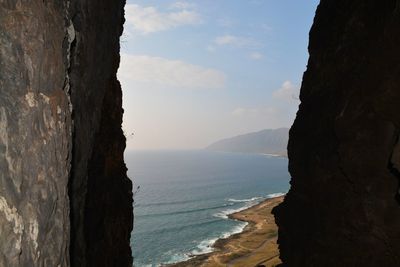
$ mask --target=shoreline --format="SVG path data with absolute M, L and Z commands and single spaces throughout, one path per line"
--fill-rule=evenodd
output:
M 262 264 L 266 266 L 274 266 L 280 262 L 279 257 L 278 247 L 276 243 L 277 237 L 277 228 L 272 214 L 271 213 L 272 208 L 279 204 L 283 201 L 284 195 L 265 199 L 259 203 L 240 211 L 227 215 L 229 219 L 248 223 L 243 230 L 239 233 L 234 234 L 226 238 L 220 238 L 212 245 L 213 251 L 206 254 L 196 255 L 185 261 L 168 265 L 173 267 L 196 266 L 228 266 L 234 264 L 234 266 L 256 266 Z
M 285 153 L 274 153 L 256 152 L 236 151 L 232 151 L 216 150 L 202 149 L 206 151 L 214 151 L 212 152 L 226 153 L 240 154 L 249 155 L 258 155 L 274 157 L 284 158 L 288 158 L 287 152 Z
M 273 157 L 288 158 L 287 154 L 276 154 L 262 153 L 258 153 L 261 155 Z

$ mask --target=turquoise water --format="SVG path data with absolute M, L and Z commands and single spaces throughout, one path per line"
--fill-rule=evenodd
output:
M 134 181 L 134 186 L 140 186 L 139 190 L 135 195 L 135 215 L 134 230 L 132 236 L 132 244 L 134 260 L 134 266 L 154 266 L 186 260 L 192 256 L 212 251 L 211 245 L 218 239 L 241 231 L 245 227 L 245 223 L 228 219 L 227 215 L 255 204 L 262 200 L 275 194 L 287 192 L 289 187 L 289 175 L 287 169 L 287 158 L 262 155 L 214 152 L 202 151 L 153 151 L 127 152 L 125 156 L 130 176 Z

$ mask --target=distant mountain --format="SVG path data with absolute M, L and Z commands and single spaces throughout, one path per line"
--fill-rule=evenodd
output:
M 277 155 L 287 156 L 287 150 L 288 136 L 289 128 L 280 128 L 278 129 L 268 129 L 260 131 L 237 136 L 231 138 L 223 139 L 212 144 L 205 148 L 208 150 L 230 152 L 253 153 L 278 154 Z

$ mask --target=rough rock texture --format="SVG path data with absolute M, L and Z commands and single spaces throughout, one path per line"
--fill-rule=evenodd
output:
M 70 180 L 71 208 L 71 261 L 77 266 L 127 266 L 131 264 L 129 241 L 132 228 L 132 191 L 131 184 L 126 175 L 126 169 L 123 159 L 123 152 L 125 148 L 125 139 L 121 130 L 122 114 L 122 99 L 120 86 L 116 78 L 116 74 L 119 63 L 119 38 L 122 33 L 124 1 L 74 0 L 70 3 L 69 15 L 75 30 L 75 38 L 72 44 L 70 76 L 71 82 L 71 100 L 73 104 L 74 134 L 74 140 L 72 176 Z
M 125 140 L 121 130 L 122 111 L 120 86 L 116 78 L 116 73 L 119 62 L 119 37 L 122 32 L 124 0 L 107 1 L 97 0 L 66 0 L 44 1 L 0 0 L 0 266 L 130 266 L 132 262 L 129 240 L 132 227 L 132 201 L 131 184 L 126 175 L 126 169 L 123 159 Z
M 291 188 L 283 204 L 274 210 L 279 230 L 279 241 L 281 258 L 286 266 L 400 266 L 400 204 L 399 200 L 400 154 L 400 0 L 321 0 L 310 35 L 308 68 L 304 76 L 301 91 L 301 105 L 290 134 L 288 149 L 289 169 L 292 176 Z
M 64 6 L 61 1 L 53 1 L 46 4 L 41 1 L 0 1 L 0 252 L 0 266 L 68 266 L 69 226 L 69 204 L 67 186 L 69 174 L 72 144 L 71 139 L 71 118 L 68 89 L 66 76 L 67 68 L 65 64 L 66 57 L 63 45 L 65 37 Z

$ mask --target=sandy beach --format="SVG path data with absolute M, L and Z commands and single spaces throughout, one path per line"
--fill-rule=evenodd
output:
M 243 232 L 231 236 L 225 239 L 218 240 L 214 245 L 214 252 L 197 256 L 187 261 L 172 265 L 170 265 L 176 267 L 191 266 L 214 267 L 225 266 L 239 266 L 247 267 L 263 265 L 267 267 L 273 267 L 280 263 L 277 242 L 277 227 L 274 221 L 274 217 L 271 213 L 272 208 L 282 202 L 284 197 L 280 196 L 266 200 L 245 210 L 229 215 L 230 218 L 250 223 L 246 227 Z

